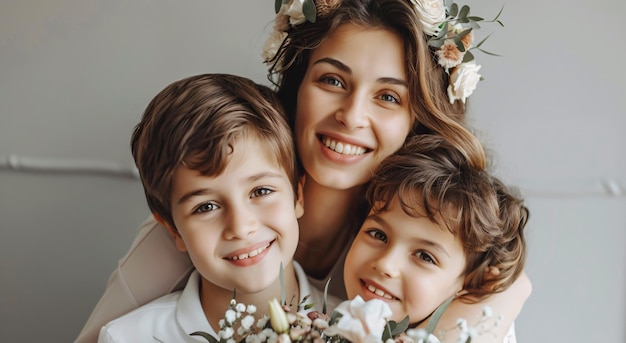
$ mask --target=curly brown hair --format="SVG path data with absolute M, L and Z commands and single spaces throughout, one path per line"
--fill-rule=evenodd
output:
M 495 177 L 484 171 L 479 171 L 469 166 L 463 155 L 442 137 L 433 135 L 421 135 L 412 138 L 395 154 L 384 160 L 372 179 L 367 192 L 367 198 L 374 212 L 385 212 L 397 195 L 402 209 L 407 215 L 414 217 L 427 217 L 433 222 L 446 228 L 462 242 L 466 259 L 463 288 L 467 293 L 461 297 L 470 302 L 478 301 L 491 294 L 506 290 L 522 272 L 526 257 L 524 231 L 529 215 L 522 199 Z

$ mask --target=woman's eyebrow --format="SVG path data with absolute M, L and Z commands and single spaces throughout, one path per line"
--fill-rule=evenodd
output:
M 350 67 L 338 60 L 333 58 L 328 57 L 324 57 L 314 62 L 313 64 L 327 63 L 335 67 L 345 73 L 352 74 L 352 71 Z M 398 78 L 390 77 L 383 77 L 376 79 L 377 83 L 388 84 L 392 84 L 402 86 L 408 88 L 408 84 L 406 80 Z

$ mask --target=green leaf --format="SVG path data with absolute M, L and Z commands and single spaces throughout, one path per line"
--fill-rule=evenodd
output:
M 467 22 L 467 17 L 469 13 L 470 9 L 471 8 L 467 5 L 463 5 L 459 13 L 459 20 L 460 18 L 463 22 Z
M 492 35 L 490 33 L 488 36 L 483 39 L 477 44 L 476 43 L 475 47 L 478 48 Z
M 503 5 L 500 10 L 496 16 L 492 21 L 494 21 L 494 22 L 498 20 L 498 19 L 502 13 L 504 8 L 504 5 Z
M 502 55 L 497 54 L 489 52 L 480 48 L 476 48 L 480 51 L 488 55 L 499 57 L 502 57 Z
M 208 342 L 213 343 L 219 343 L 219 342 L 216 338 L 205 332 L 198 331 L 190 334 L 190 336 L 200 336 L 206 339 Z
M 457 17 L 458 11 L 458 5 L 456 3 L 452 3 L 450 7 L 449 14 L 449 15 L 453 17 Z
M 330 284 L 332 277 L 328 279 L 325 285 L 324 290 L 323 297 L 324 295 L 324 300 L 322 308 L 322 313 L 325 314 L 326 314 L 327 310 L 327 300 L 329 284 Z
M 504 27 L 503 23 L 499 20 L 494 21 L 497 23 L 502 27 Z
M 440 319 L 440 318 L 455 297 L 454 296 L 454 295 L 450 297 L 440 305 L 439 306 L 434 312 L 431 316 L 428 322 L 427 327 L 426 329 L 428 334 L 432 334 L 433 333 L 436 326 Z
M 437 34 L 436 39 L 445 38 L 446 34 L 447 36 L 448 28 L 448 22 L 445 22 L 439 25 L 441 26 L 439 31 Z
M 314 307 L 316 305 L 313 303 L 307 303 L 309 304 L 305 304 L 304 307 L 305 310 L 308 310 Z
M 283 0 L 275 0 L 275 13 L 278 13 L 283 3 Z
M 281 288 L 281 305 L 286 305 L 286 294 L 284 278 L 284 270 L 283 265 L 281 260 L 279 272 L 279 277 Z
M 438 38 L 431 38 L 428 42 L 429 46 L 436 48 L 440 48 L 444 44 L 445 40 L 444 38 L 436 39 Z
M 469 19 L 471 21 L 477 22 L 485 20 L 484 19 L 484 18 L 476 16 L 468 16 L 467 19 Z
M 408 329 L 409 325 L 409 318 L 407 315 L 402 321 L 398 323 L 394 322 L 392 323 L 396 324 L 394 329 L 392 331 L 392 337 L 394 337 L 404 332 Z
M 463 58 L 462 63 L 469 62 L 473 60 L 474 60 L 474 56 L 468 49 L 465 54 Z
M 461 40 L 460 36 L 458 35 L 456 35 L 453 40 L 454 40 L 455 44 L 457 48 L 460 52 L 465 52 L 465 47 Z
M 316 22 L 316 16 L 317 16 L 316 12 L 316 8 L 314 3 L 313 0 L 305 0 L 303 3 L 303 8 L 302 6 L 303 13 L 307 21 L 314 23 Z

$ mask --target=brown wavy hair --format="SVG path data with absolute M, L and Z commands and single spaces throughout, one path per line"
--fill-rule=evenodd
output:
M 433 222 L 446 228 L 462 242 L 466 259 L 464 286 L 466 293 L 461 298 L 471 302 L 479 301 L 490 294 L 506 290 L 522 272 L 526 258 L 526 247 L 524 233 L 529 213 L 521 198 L 499 180 L 485 171 L 479 171 L 469 166 L 463 155 L 443 138 L 435 135 L 421 135 L 412 138 L 395 154 L 384 160 L 371 181 L 367 193 L 367 198 L 374 212 L 385 212 L 397 195 L 402 209 L 407 215 L 414 217 L 427 217 Z
M 402 39 L 405 51 L 406 69 L 410 95 L 410 107 L 415 119 L 411 135 L 428 133 L 442 136 L 464 155 L 471 166 L 477 169 L 484 169 L 486 165 L 485 153 L 479 141 L 464 125 L 465 105 L 458 100 L 451 104 L 447 95 L 448 75 L 443 68 L 436 63 L 433 50 L 429 47 L 427 41 L 429 37 L 424 34 L 415 7 L 407 0 L 357 0 L 329 1 L 315 0 L 318 15 L 315 24 L 307 21 L 288 30 L 288 34 L 275 56 L 266 63 L 270 64 L 268 79 L 278 87 L 277 93 L 286 110 L 291 126 L 295 121 L 297 97 L 299 88 L 308 67 L 311 51 L 323 44 L 324 40 L 340 26 L 348 23 L 367 28 L 384 29 L 395 33 Z
M 172 178 L 175 171 L 182 164 L 207 176 L 215 176 L 223 172 L 229 161 L 235 142 L 242 137 L 257 137 L 271 153 L 289 177 L 295 193 L 297 189 L 297 171 L 295 165 L 295 151 L 292 133 L 275 92 L 246 78 L 225 74 L 204 74 L 186 78 L 172 83 L 156 95 L 147 107 L 140 122 L 135 127 L 131 140 L 131 150 L 140 175 L 150 210 L 174 226 L 171 211 Z

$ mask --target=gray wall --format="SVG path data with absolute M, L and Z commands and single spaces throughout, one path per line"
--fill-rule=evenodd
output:
M 110 273 L 130 245 L 136 228 L 148 215 L 140 185 L 131 172 L 132 161 L 128 145 L 130 133 L 151 97 L 172 81 L 200 72 L 234 72 L 265 83 L 265 71 L 259 56 L 273 13 L 273 1 L 55 0 L 0 0 L 0 251 L 0 342 L 71 341 L 77 334 L 103 290 Z M 497 172 L 505 181 L 521 187 L 532 213 L 528 227 L 529 257 L 527 271 L 533 282 L 533 293 L 517 322 L 519 342 L 625 342 L 626 313 L 626 196 L 626 134 L 625 68 L 626 53 L 619 39 L 624 32 L 620 22 L 626 7 L 625 2 L 551 0 L 507 1 L 503 14 L 504 30 L 486 25 L 486 32 L 495 32 L 483 47 L 504 57 L 476 54 L 485 79 L 472 97 L 470 119 L 486 146 L 491 149 Z M 488 18 L 497 13 L 501 1 L 472 0 L 473 13 Z M 73 172 L 64 170 L 67 165 L 100 172 Z M 41 161 L 52 172 L 27 167 Z

